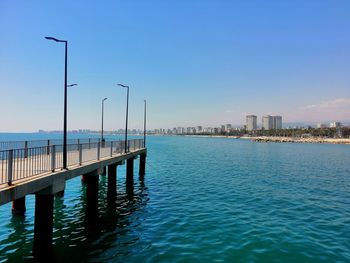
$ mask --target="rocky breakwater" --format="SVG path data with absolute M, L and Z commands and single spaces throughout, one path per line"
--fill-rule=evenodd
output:
M 249 137 L 252 141 L 259 142 L 266 142 L 287 143 L 319 143 L 340 144 L 350 144 L 350 139 L 348 138 L 326 138 L 310 137 L 306 138 L 288 137 L 274 137 L 264 136 L 260 136 L 258 137 Z

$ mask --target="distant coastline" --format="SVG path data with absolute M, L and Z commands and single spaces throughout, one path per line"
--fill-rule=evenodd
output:
M 192 137 L 215 138 L 222 138 L 239 139 L 243 139 L 250 140 L 256 142 L 263 142 L 286 143 L 313 143 L 334 144 L 350 144 L 350 138 L 332 138 L 310 137 L 304 138 L 296 137 L 292 137 L 270 136 L 243 136 L 221 135 L 198 135 L 200 134 L 192 135 L 172 135 L 153 134 L 147 136 L 175 136 Z
M 260 136 L 258 137 L 243 137 L 241 138 L 247 139 L 251 139 L 252 141 L 259 142 L 265 142 L 286 143 L 315 143 L 334 144 L 350 144 L 350 138 L 331 138 L 311 137 L 306 138 L 292 137 L 274 137 L 264 136 Z

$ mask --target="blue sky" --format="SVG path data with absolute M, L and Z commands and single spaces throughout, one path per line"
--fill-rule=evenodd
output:
M 285 122 L 335 120 L 350 119 L 350 1 L 303 0 L 283 1 L 198 1 L 33 1 L 1 0 L 0 5 L 0 30 L 1 34 L 0 55 L 1 122 L 0 131 L 35 131 L 39 129 L 62 129 L 63 99 L 64 48 L 62 44 L 44 40 L 45 35 L 69 40 L 68 82 L 80 85 L 69 89 L 69 108 L 68 129 L 88 128 L 100 129 L 101 99 L 106 96 L 105 129 L 124 128 L 126 92 L 115 84 L 122 83 L 130 85 L 130 128 L 142 128 L 143 100 L 148 99 L 149 128 L 202 125 L 207 126 L 216 126 L 222 123 L 243 124 L 246 114 L 256 114 L 260 119 L 263 114 L 278 114 L 283 116 Z

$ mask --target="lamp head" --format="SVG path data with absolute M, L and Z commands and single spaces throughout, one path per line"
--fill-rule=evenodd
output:
M 60 40 L 56 38 L 52 37 L 45 37 L 45 39 L 50 40 L 57 42 L 68 42 L 65 40 Z
M 125 88 L 129 88 L 129 86 L 121 84 L 117 84 L 117 85 Z

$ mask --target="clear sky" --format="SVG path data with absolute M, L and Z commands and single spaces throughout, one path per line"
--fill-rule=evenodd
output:
M 285 122 L 335 120 L 350 120 L 350 0 L 315 0 L 203 1 L 198 0 L 108 1 L 34 1 L 0 0 L 0 100 L 1 122 L 0 131 L 36 131 L 40 129 L 62 129 L 63 107 L 64 45 L 43 39 L 46 35 L 69 40 L 68 82 L 80 85 L 69 89 L 69 108 L 68 129 L 90 128 L 100 129 L 101 99 L 108 96 L 105 106 L 105 128 L 109 130 L 124 127 L 126 91 L 115 85 L 121 83 L 130 85 L 130 128 L 142 128 L 143 100 L 148 99 L 149 128 L 184 126 L 216 126 L 223 123 L 244 124 L 246 114 L 257 114 L 260 121 L 263 114 L 278 114 L 283 116 Z

